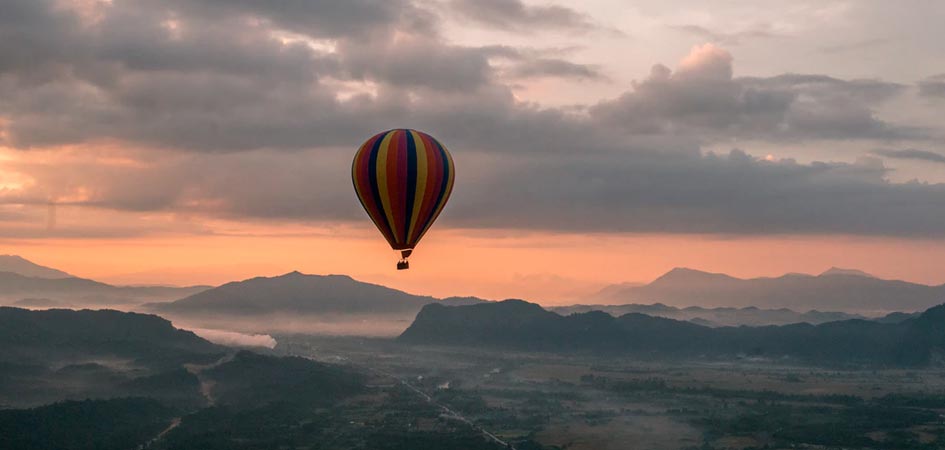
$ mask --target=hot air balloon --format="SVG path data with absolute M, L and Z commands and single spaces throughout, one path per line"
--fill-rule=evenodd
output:
M 393 249 L 401 251 L 401 259 L 396 266 L 398 270 L 409 269 L 407 259 L 441 212 L 453 189 L 455 171 L 451 155 L 441 143 L 428 134 L 410 129 L 394 129 L 377 134 L 366 141 L 355 154 L 352 166 L 352 178 L 355 190 L 362 205 L 374 223 Z

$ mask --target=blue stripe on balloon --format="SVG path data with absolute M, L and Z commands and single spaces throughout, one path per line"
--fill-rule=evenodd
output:
M 392 229 L 387 217 L 380 195 L 379 191 L 377 175 L 377 163 L 379 148 L 384 141 L 388 134 L 394 130 L 391 130 L 384 133 L 374 144 L 371 150 L 369 160 L 368 177 L 377 209 L 380 212 L 381 220 L 387 231 L 382 230 L 382 234 L 392 236 Z
M 409 245 L 409 231 L 413 216 L 414 202 L 416 194 L 418 174 L 417 159 L 417 150 L 413 135 L 409 130 L 405 130 L 407 141 L 407 176 L 406 203 L 403 228 L 403 242 Z

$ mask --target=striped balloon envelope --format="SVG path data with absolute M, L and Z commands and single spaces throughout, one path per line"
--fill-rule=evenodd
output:
M 410 129 L 394 129 L 377 134 L 366 141 L 358 150 L 352 163 L 352 178 L 354 187 L 362 205 L 374 223 L 394 250 L 401 250 L 402 259 L 398 264 L 398 269 L 405 269 L 409 267 L 406 259 L 442 211 L 452 191 L 455 174 L 454 166 L 451 155 L 441 143 L 428 134 Z

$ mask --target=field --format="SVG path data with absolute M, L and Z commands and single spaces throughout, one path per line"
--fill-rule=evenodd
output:
M 462 348 L 405 346 L 379 339 L 279 336 L 276 351 L 330 362 L 353 365 L 409 387 L 435 404 L 511 444 L 578 450 L 640 448 L 655 449 L 846 448 L 945 449 L 945 372 L 938 370 L 902 370 L 848 367 L 803 367 L 754 357 L 726 362 L 710 361 L 657 362 L 620 358 L 484 351 Z

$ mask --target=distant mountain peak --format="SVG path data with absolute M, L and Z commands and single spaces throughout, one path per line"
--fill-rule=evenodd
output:
M 706 307 L 734 307 L 757 306 L 767 309 L 778 308 L 789 308 L 797 311 L 811 309 L 872 315 L 876 313 L 894 311 L 917 311 L 938 304 L 945 296 L 945 285 L 937 286 L 878 278 L 860 270 L 834 267 L 818 275 L 789 274 L 776 277 L 739 278 L 720 273 L 712 273 L 684 267 L 679 267 L 671 270 L 647 285 L 606 291 L 606 296 L 593 298 L 601 304 L 660 303 L 680 307 L 695 305 Z
M 34 263 L 18 255 L 0 255 L 0 272 L 9 272 L 28 277 L 52 279 L 73 278 L 75 276 L 59 270 Z
M 677 275 L 684 274 L 688 274 L 699 273 L 697 274 L 710 273 L 705 271 L 704 271 L 687 267 L 675 267 L 668 272 L 663 276 L 673 274 Z
M 269 277 L 259 277 L 228 283 L 222 286 L 204 291 L 170 303 L 148 305 L 156 310 L 165 313 L 188 314 L 300 314 L 314 313 L 353 314 L 384 313 L 413 314 L 425 304 L 435 301 L 432 297 L 414 295 L 380 285 L 358 281 L 346 275 L 323 275 L 305 274 L 294 271 L 279 276 Z
M 651 284 L 655 284 L 659 282 L 675 281 L 698 281 L 710 279 L 736 279 L 729 275 L 721 273 L 715 273 L 684 267 L 676 267 L 669 271 L 652 282 Z
M 848 269 L 835 267 L 831 267 L 831 268 L 827 270 L 820 274 L 820 276 L 844 275 L 849 276 L 858 276 L 870 278 L 877 278 L 870 274 L 860 270 L 856 269 Z
M 709 275 L 724 276 L 728 277 L 730 276 L 722 273 L 717 273 L 686 267 L 675 267 L 665 274 L 664 276 L 668 275 L 679 276 L 685 275 L 687 276 L 692 275 L 696 275 L 700 276 Z
M 339 274 L 309 274 L 301 272 L 297 270 L 292 271 L 278 276 L 270 277 L 273 279 L 281 279 L 302 278 L 313 279 L 349 280 L 354 281 L 354 279 L 347 275 Z M 264 279 L 269 277 L 260 277 Z

